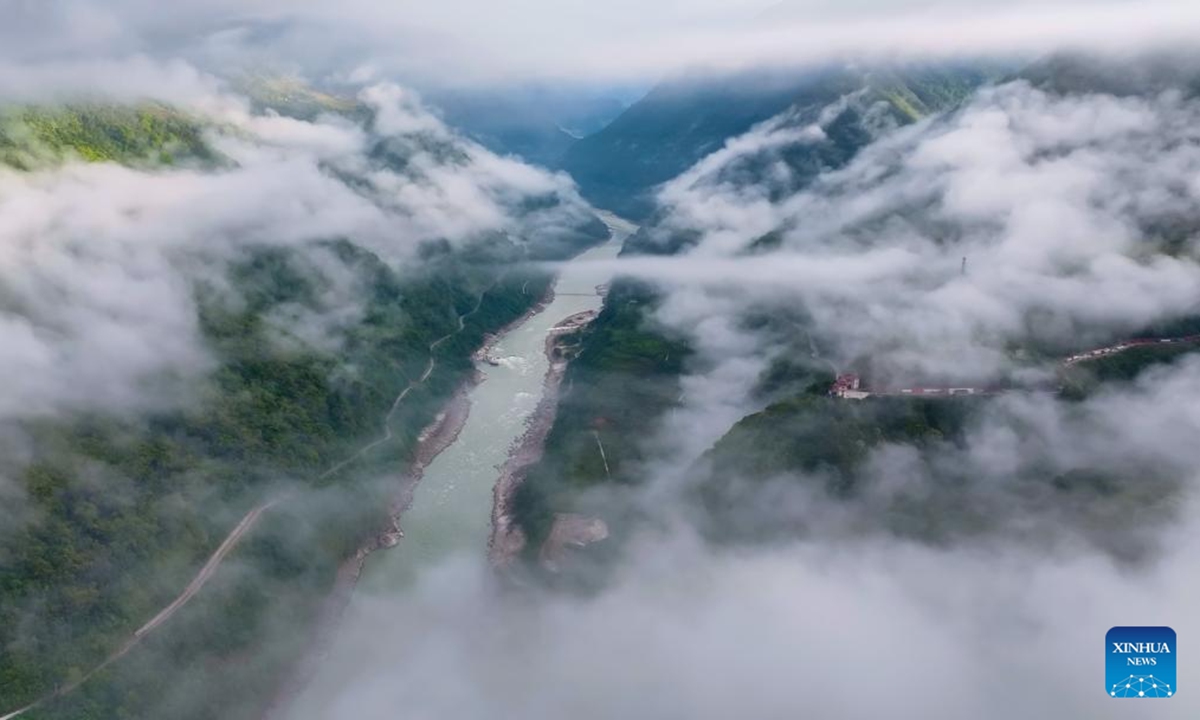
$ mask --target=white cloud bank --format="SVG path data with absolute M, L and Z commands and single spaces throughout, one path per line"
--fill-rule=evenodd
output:
M 347 237 L 395 266 L 411 262 L 419 243 L 440 238 L 459 245 L 491 232 L 512 233 L 519 241 L 546 228 L 525 225 L 519 203 L 531 197 L 558 196 L 563 205 L 534 221 L 568 226 L 586 211 L 568 180 L 497 156 L 456 136 L 397 87 L 380 86 L 365 90 L 363 99 L 378 110 L 380 121 L 372 132 L 332 116 L 311 123 L 273 115 L 251 115 L 237 98 L 219 94 L 192 97 L 190 108 L 215 122 L 209 141 L 230 161 L 228 167 L 143 170 L 108 164 L 72 163 L 31 173 L 0 169 L 0 375 L 16 379 L 0 397 L 0 419 L 49 415 L 64 409 L 140 410 L 188 402 L 188 385 L 214 366 L 198 328 L 197 283 L 223 285 L 226 266 L 254 247 L 299 247 L 332 296 L 324 298 L 332 322 L 349 322 L 359 304 L 355 282 L 313 243 Z M 407 154 L 400 171 L 368 158 L 379 141 Z M 286 328 L 289 335 L 312 338 L 321 335 L 311 327 Z M 321 319 L 306 315 L 294 320 L 313 324 Z
M 741 138 L 663 191 L 669 227 L 699 233 L 699 247 L 683 257 L 621 259 L 613 269 L 663 283 L 667 298 L 655 319 L 690 335 L 699 356 L 680 410 L 652 441 L 663 457 L 646 466 L 649 488 L 633 492 L 659 527 L 636 538 L 612 583 L 591 597 L 496 595 L 483 567 L 469 560 L 430 567 L 403 593 L 362 593 L 326 673 L 295 709 L 296 720 L 414 718 L 895 718 L 919 720 L 1128 717 L 1131 707 L 1106 695 L 1104 634 L 1115 625 L 1172 625 L 1182 639 L 1196 632 L 1200 532 L 1195 513 L 1200 362 L 1183 362 L 1076 405 L 1020 394 L 993 402 L 970 426 L 962 445 L 936 444 L 930 452 L 891 444 L 875 449 L 856 499 L 832 501 L 819 489 L 820 478 L 752 479 L 741 500 L 746 522 L 789 519 L 807 527 L 806 541 L 730 551 L 707 547 L 676 521 L 680 476 L 712 437 L 747 408 L 747 392 L 765 363 L 755 331 L 737 323 L 749 309 L 804 307 L 814 329 L 846 359 L 865 355 L 911 370 L 1003 368 L 1007 342 L 1031 334 L 1027 316 L 1045 312 L 1045 332 L 1107 332 L 1196 310 L 1200 295 L 1195 229 L 1187 221 L 1200 203 L 1195 181 L 1200 174 L 1195 102 L 1170 93 L 1151 98 L 1055 97 L 1018 83 L 985 92 L 958 114 L 898 133 L 801 193 L 774 200 L 761 187 L 722 182 L 717 161 L 771 152 L 818 134 Z M 885 517 L 899 497 L 920 505 L 957 530 L 937 548 L 892 536 Z M 1200 681 L 1200 667 L 1181 659 L 1178 696 L 1135 708 L 1161 720 L 1195 717 L 1200 700 L 1185 689 Z M 1065 496 L 1049 487 L 1055 474 L 1081 470 L 1119 474 L 1118 497 Z M 781 248 L 759 257 L 736 256 L 752 239 L 782 226 Z M 1182 228 L 1169 256 L 1155 227 L 1168 219 Z M 952 494 L 933 481 L 949 467 L 964 481 Z M 959 274 L 962 254 L 973 258 L 968 276 Z
M 888 460 L 870 470 L 874 484 L 855 502 L 831 501 L 794 478 L 783 491 L 761 497 L 774 511 L 790 506 L 811 527 L 805 541 L 727 551 L 705 546 L 673 518 L 678 504 L 650 504 L 660 529 L 639 534 L 614 580 L 594 596 L 498 591 L 479 562 L 465 558 L 424 568 L 402 592 L 362 591 L 324 673 L 294 707 L 294 720 L 517 717 L 524 718 L 910 718 L 917 720 L 1128 717 L 1130 706 L 1105 695 L 1104 635 L 1113 625 L 1172 625 L 1183 639 L 1200 631 L 1193 608 L 1200 599 L 1200 527 L 1195 514 L 1200 449 L 1187 440 L 1200 430 L 1200 415 L 1193 400 L 1200 385 L 1200 363 L 1191 362 L 1068 409 L 1032 397 L 1012 397 L 985 413 L 962 451 L 945 447 L 943 461 L 962 464 L 974 481 L 946 510 L 993 502 L 995 529 L 936 548 L 889 536 L 872 513 L 889 494 L 921 495 L 928 472 Z M 1166 468 L 1183 484 L 1176 495 L 1130 485 L 1122 490 L 1145 503 L 1115 507 L 1112 528 L 1085 527 L 1062 500 L 1023 494 L 1018 504 L 1002 505 L 1023 464 L 1045 461 Z M 1176 698 L 1136 708 L 1154 719 L 1190 718 L 1200 711 L 1200 697 L 1187 691 L 1200 677 L 1182 650 Z M 1141 542 L 1136 564 L 1118 564 L 1079 538 L 1089 529 L 1113 544 Z
M 13 59 L 34 62 L 66 57 L 85 59 L 140 52 L 201 57 L 214 62 L 281 62 L 317 73 L 328 69 L 347 73 L 363 64 L 418 80 L 455 84 L 536 79 L 586 81 L 651 80 L 701 67 L 726 70 L 820 62 L 835 58 L 874 59 L 1028 53 L 1083 47 L 1116 51 L 1189 43 L 1200 31 L 1200 8 L 1188 0 L 1056 0 L 1052 2 L 931 2 L 924 0 L 847 4 L 800 0 L 779 4 L 765 0 L 714 0 L 658 3 L 525 0 L 514 3 L 481 3 L 474 0 L 451 0 L 440 3 L 387 3 L 376 0 L 215 2 L 151 3 L 140 0 L 53 0 L 19 4 L 0 31 L 0 44 Z M 0 79 L 15 74 L 0 63 Z
M 757 304 L 804 309 L 828 354 L 841 363 L 867 359 L 881 369 L 918 376 L 944 374 L 984 378 L 1012 368 L 1009 344 L 1032 339 L 1065 347 L 1087 345 L 1200 311 L 1200 134 L 1200 103 L 1172 91 L 1148 98 L 1117 98 L 1109 95 L 1055 96 L 1018 82 L 983 91 L 961 111 L 899 132 L 866 148 L 847 168 L 827 174 L 799 193 L 773 197 L 774 177 L 790 173 L 778 150 L 804 141 L 791 129 L 771 122 L 736 140 L 665 187 L 659 198 L 667 213 L 660 232 L 695 234 L 699 243 L 683 257 L 621 260 L 617 270 L 667 283 L 683 293 L 705 285 L 716 308 L 735 293 L 744 309 Z M 720 170 L 747 157 L 772 170 L 753 183 L 725 179 Z M 773 230 L 780 232 L 780 248 L 762 255 L 739 256 L 754 240 Z M 691 334 L 693 322 L 674 323 Z
M 1181 536 L 1161 573 L 1131 576 L 1099 558 L 1043 560 L 1003 552 L 947 553 L 909 546 L 790 546 L 762 553 L 707 556 L 687 542 L 645 547 L 646 560 L 595 601 L 548 599 L 532 608 L 506 605 L 487 593 L 473 564 L 449 565 L 436 570 L 404 600 L 367 599 L 346 640 L 355 658 L 322 697 L 318 692 L 297 718 L 380 720 L 400 716 L 460 720 L 491 717 L 610 719 L 615 718 L 887 718 L 923 720 L 1038 718 L 1126 718 L 1131 708 L 1104 695 L 1104 632 L 1120 623 L 1172 624 L 1183 639 L 1198 631 L 1189 608 L 1199 599 L 1194 579 L 1196 536 Z M 1190 718 L 1200 711 L 1200 701 L 1186 691 L 1200 675 L 1181 659 L 1178 697 L 1136 710 L 1154 718 Z

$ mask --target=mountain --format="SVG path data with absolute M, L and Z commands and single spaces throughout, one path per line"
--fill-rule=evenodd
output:
M 1200 149 L 1191 130 L 1200 114 L 1188 63 L 1153 59 L 1121 68 L 1076 57 L 1053 57 L 971 92 L 982 72 L 960 83 L 939 74 L 873 71 L 865 83 L 829 84 L 811 92 L 825 104 L 795 104 L 716 148 L 657 187 L 643 229 L 625 243 L 631 276 L 614 282 L 602 315 L 583 334 L 546 453 L 519 493 L 522 522 L 535 549 L 557 513 L 594 513 L 626 532 L 648 503 L 669 503 L 667 492 L 714 542 L 760 542 L 821 532 L 884 533 L 937 544 L 987 538 L 1028 517 L 1048 543 L 1076 532 L 1120 560 L 1137 560 L 1150 548 L 1136 536 L 1141 507 L 1172 513 L 1183 478 L 1181 465 L 1161 461 L 1120 434 L 1128 414 L 1111 412 L 1114 404 L 1159 407 L 1158 388 L 1187 387 L 1200 342 L 1159 343 L 1195 335 L 1200 311 L 1195 242 L 1200 204 L 1177 184 L 1200 163 Z M 852 371 L 882 393 L 859 403 L 828 397 L 836 375 Z M 1022 461 L 996 469 L 985 454 L 997 436 L 1012 438 Z M 1086 446 L 1101 425 L 1128 462 Z M 943 389 L 943 400 L 906 397 L 900 389 Z M 953 399 L 944 388 L 972 388 L 987 392 Z M 1085 363 L 1064 360 L 1095 348 L 1105 349 Z M 652 480 L 660 493 L 646 499 L 635 491 Z M 968 462 L 990 485 L 960 474 Z M 1103 526 L 1124 508 L 1131 522 Z M 1049 445 L 1055 437 L 1074 448 L 1069 454 Z M 597 138 L 624 127 L 620 119 Z M 1155 299 L 1131 306 L 1132 295 Z
M 308 639 L 291 630 L 288 648 L 259 642 L 280 620 L 311 629 L 342 562 L 388 526 L 396 470 L 412 460 L 417 438 L 472 373 L 472 355 L 488 336 L 535 306 L 553 279 L 537 262 L 563 259 L 608 236 L 605 227 L 562 179 L 490 153 L 453 132 L 394 87 L 376 87 L 363 102 L 329 96 L 289 83 L 257 95 L 260 112 L 215 116 L 158 103 L 16 106 L 4 108 L 0 128 L 0 209 L 15 220 L 0 230 L 11 261 L 0 270 L 2 368 L 25 378 L 0 404 L 0 435 L 8 451 L 0 463 L 0 491 L 5 499 L 0 534 L 0 713 L 79 682 L 182 591 L 235 527 L 258 521 L 236 550 L 236 571 L 223 568 L 191 602 L 126 657 L 36 711 L 40 718 L 255 718 Z
M 707 145 L 713 152 L 685 167 L 683 158 L 665 158 L 657 172 L 679 172 L 657 194 L 647 223 L 627 241 L 622 256 L 685 254 L 699 239 L 672 204 L 689 193 L 713 189 L 783 202 L 826 174 L 851 162 L 858 152 L 876 140 L 923 117 L 956 107 L 987 74 L 981 70 L 946 69 L 888 70 L 880 68 L 868 74 L 844 70 L 809 75 L 770 94 L 757 93 L 756 113 L 788 103 L 774 115 L 737 137 Z M 580 489 L 598 485 L 638 485 L 657 451 L 651 441 L 665 417 L 680 409 L 686 393 L 682 381 L 698 352 L 686 331 L 654 321 L 666 298 L 655 284 L 627 278 L 614 281 L 602 313 L 580 337 L 581 352 L 568 370 L 567 385 L 573 389 L 561 396 L 558 417 L 547 444 L 547 451 L 517 494 L 516 510 L 533 549 L 540 546 L 555 513 L 575 507 Z M 778 398 L 816 383 L 832 383 L 824 368 L 795 368 L 781 362 L 763 374 L 760 392 L 764 398 Z M 664 110 L 665 103 L 647 100 L 595 137 L 612 136 L 639 114 Z M 794 317 L 785 313 L 757 323 L 781 326 L 781 335 L 794 334 Z M 698 101 L 694 90 L 678 94 L 680 110 Z M 794 338 L 786 340 L 797 353 L 808 354 L 808 347 Z M 739 91 L 706 85 L 710 97 Z M 607 450 L 604 462 L 594 451 L 597 436 Z M 683 150 L 684 157 L 702 150 L 698 147 Z M 585 195 L 590 186 L 580 181 Z
M 1164 51 L 1141 56 L 1134 61 L 1080 52 L 1054 54 L 1031 64 L 1014 74 L 1015 78 L 1026 80 L 1040 89 L 1059 94 L 1106 94 L 1120 97 L 1133 96 L 1150 96 L 1169 91 L 1182 92 L 1190 96 L 1200 95 L 1200 58 L 1174 51 Z
M 217 158 L 202 138 L 202 127 L 191 118 L 166 105 L 151 103 L 135 106 L 75 106 L 59 107 L 33 106 L 0 108 L 0 165 L 29 170 L 49 163 L 62 162 L 68 154 L 92 162 L 116 161 L 144 165 L 167 165 L 180 161 L 213 161 Z
M 812 122 L 824 108 L 857 92 L 864 107 L 881 101 L 896 122 L 905 123 L 953 105 L 990 76 L 990 71 L 967 66 L 904 69 L 899 71 L 838 66 L 814 71 L 796 72 L 757 72 L 725 77 L 692 77 L 660 84 L 601 131 L 581 140 L 568 150 L 561 165 L 578 182 L 585 197 L 595 204 L 635 219 L 646 219 L 654 208 L 652 189 L 673 178 L 756 125 L 787 111 L 798 121 Z
M 432 88 L 424 91 L 423 96 L 438 108 L 446 122 L 494 152 L 518 156 L 529 162 L 550 168 L 558 167 L 566 153 L 580 138 L 600 130 L 621 114 L 628 104 L 623 100 L 630 92 L 621 88 L 600 88 L 595 90 L 559 88 L 550 86 L 531 86 L 488 89 L 455 90 Z

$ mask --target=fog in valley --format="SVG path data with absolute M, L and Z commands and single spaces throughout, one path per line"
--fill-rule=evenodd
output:
M 0 600 L 0 657 L 0 713 L 14 711 L 69 683 L 94 693 L 74 706 L 58 698 L 26 717 L 106 717 L 110 706 L 185 718 L 221 685 L 249 699 L 236 717 L 379 718 L 1121 718 L 1131 709 L 1105 695 L 1101 652 L 1110 626 L 1169 625 L 1183 641 L 1178 697 L 1137 709 L 1150 718 L 1195 718 L 1200 672 L 1191 660 L 1200 571 L 1200 357 L 1189 351 L 1112 376 L 1068 356 L 1137 339 L 1171 341 L 1200 333 L 1200 59 L 1187 46 L 1200 30 L 1200 10 L 1185 2 L 854 2 L 559 3 L 395 5 L 366 2 L 17 2 L 0 34 L 0 376 Z M 552 572 L 533 520 L 518 518 L 530 543 L 507 573 L 489 567 L 487 546 L 405 566 L 403 583 L 366 562 L 362 584 L 345 583 L 347 560 L 371 544 L 429 435 L 473 388 L 473 361 L 526 363 L 479 346 L 538 309 L 552 272 L 581 267 L 615 281 L 597 322 L 629 325 L 573 336 L 556 427 L 530 476 L 554 488 L 517 510 L 551 525 L 569 510 L 606 522 L 606 540 L 570 551 Z M 484 129 L 457 127 L 430 98 L 449 88 L 619 88 L 767 70 L 808 79 L 821 90 L 720 139 L 672 180 L 647 183 L 649 208 L 618 258 L 571 260 L 614 228 L 585 180 L 494 144 Z M 196 608 L 143 637 L 130 634 L 180 593 L 240 520 L 266 510 L 249 551 L 232 550 Z M 985 67 L 956 100 L 927 112 L 894 86 L 936 63 Z M 45 140 L 85 132 L 90 121 L 156 136 L 146 152 L 96 158 Z M 575 405 L 590 377 L 653 400 L 616 411 Z M 861 402 L 828 397 L 834 377 L 851 372 L 883 397 Z M 899 388 L 980 388 L 982 397 L 913 400 Z M 618 371 L 631 356 L 659 364 L 649 372 Z M 90 673 L 132 636 L 120 660 Z M 407 535 L 386 556 L 425 541 Z M 244 632 L 224 620 L 254 615 Z

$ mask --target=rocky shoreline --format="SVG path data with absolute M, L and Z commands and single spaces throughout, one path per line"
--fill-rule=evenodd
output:
M 544 445 L 557 416 L 559 392 L 569 361 L 562 351 L 561 340 L 563 336 L 585 327 L 598 316 L 598 311 L 590 310 L 568 317 L 549 331 L 545 343 L 545 351 L 549 364 L 543 383 L 542 397 L 527 422 L 526 430 L 514 444 L 505 463 L 500 467 L 500 474 L 493 492 L 492 530 L 488 545 L 488 560 L 495 569 L 503 570 L 511 566 L 525 547 L 526 539 L 523 532 L 514 520 L 511 509 L 515 493 L 525 479 L 528 468 L 540 460 L 544 451 Z
M 396 547 L 404 537 L 401 522 L 402 515 L 411 506 L 416 489 L 427 467 L 457 440 L 469 417 L 471 406 L 470 394 L 485 378 L 477 368 L 460 386 L 437 417 L 418 436 L 415 457 L 399 483 L 396 494 L 389 505 L 387 525 L 364 543 L 339 566 L 334 585 L 323 603 L 309 647 L 305 652 L 298 668 L 277 694 L 262 716 L 266 720 L 282 717 L 291 702 L 308 684 L 315 675 L 331 648 L 343 616 L 351 601 L 367 559 L 375 552 Z M 493 346 L 506 334 L 545 310 L 555 297 L 553 283 L 538 301 L 519 317 L 498 330 L 486 336 L 482 345 L 471 357 L 476 363 L 485 362 Z
M 456 391 L 444 408 L 418 436 L 415 457 L 398 485 L 396 493 L 389 506 L 386 526 L 359 547 L 357 551 L 340 565 L 333 586 L 322 605 L 308 649 L 304 652 L 299 666 L 262 715 L 265 720 L 282 717 L 293 699 L 304 689 L 315 675 L 331 648 L 343 616 L 352 598 L 366 561 L 374 552 L 395 547 L 404 536 L 400 521 L 403 514 L 411 505 L 416 488 L 429 464 L 456 441 L 469 417 L 471 406 L 470 393 L 484 378 L 477 369 Z
M 555 283 L 551 283 L 541 298 L 522 315 L 496 331 L 485 335 L 482 346 L 471 356 L 474 363 L 489 362 L 490 352 L 501 339 L 510 332 L 525 323 L 531 318 L 543 312 L 555 299 Z

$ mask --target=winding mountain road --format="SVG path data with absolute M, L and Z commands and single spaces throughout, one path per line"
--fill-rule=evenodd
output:
M 122 658 L 138 645 L 145 637 L 165 623 L 175 614 L 190 602 L 215 574 L 227 557 L 269 509 L 289 499 L 289 494 L 266 501 L 250 510 L 230 532 L 178 597 L 137 630 L 122 646 L 82 676 L 23 707 L 0 716 L 0 720 L 13 720 L 52 700 L 64 696 L 79 687 L 106 667 Z M 372 450 L 392 440 L 394 436 L 391 425 L 393 417 L 407 396 L 417 387 L 425 383 L 437 368 L 436 351 L 441 345 L 463 331 L 468 318 L 479 311 L 486 296 L 496 285 L 498 280 L 481 293 L 473 309 L 457 317 L 457 329 L 433 341 L 428 347 L 429 361 L 420 377 L 410 381 L 394 400 L 382 422 L 382 433 L 380 437 L 358 449 L 355 453 L 326 470 L 317 478 L 327 479 L 360 459 Z
M 840 397 L 849 397 L 858 400 L 871 396 L 888 397 L 951 397 L 961 395 L 996 395 L 1006 390 L 981 387 L 909 387 L 890 390 L 863 390 L 857 395 L 847 395 L 843 393 L 847 388 L 840 386 L 844 378 L 858 379 L 856 375 L 842 375 L 834 366 L 834 370 L 838 378 L 830 392 Z M 1059 360 L 1059 366 L 1063 368 L 1071 368 L 1094 360 L 1119 354 L 1135 348 L 1169 345 L 1194 344 L 1200 343 L 1200 335 L 1145 339 L 1135 339 L 1075 354 Z M 814 353 L 813 357 L 818 358 L 816 347 L 810 336 L 809 341 Z
M 65 695 L 78 687 L 109 665 L 125 656 L 147 635 L 164 623 L 191 600 L 211 578 L 227 556 L 237 545 L 243 536 L 255 525 L 262 514 L 280 501 L 272 500 L 256 507 L 243 517 L 179 596 L 133 634 L 121 647 L 84 675 L 27 706 L 3 716 L 0 720 L 15 718 L 55 698 Z

